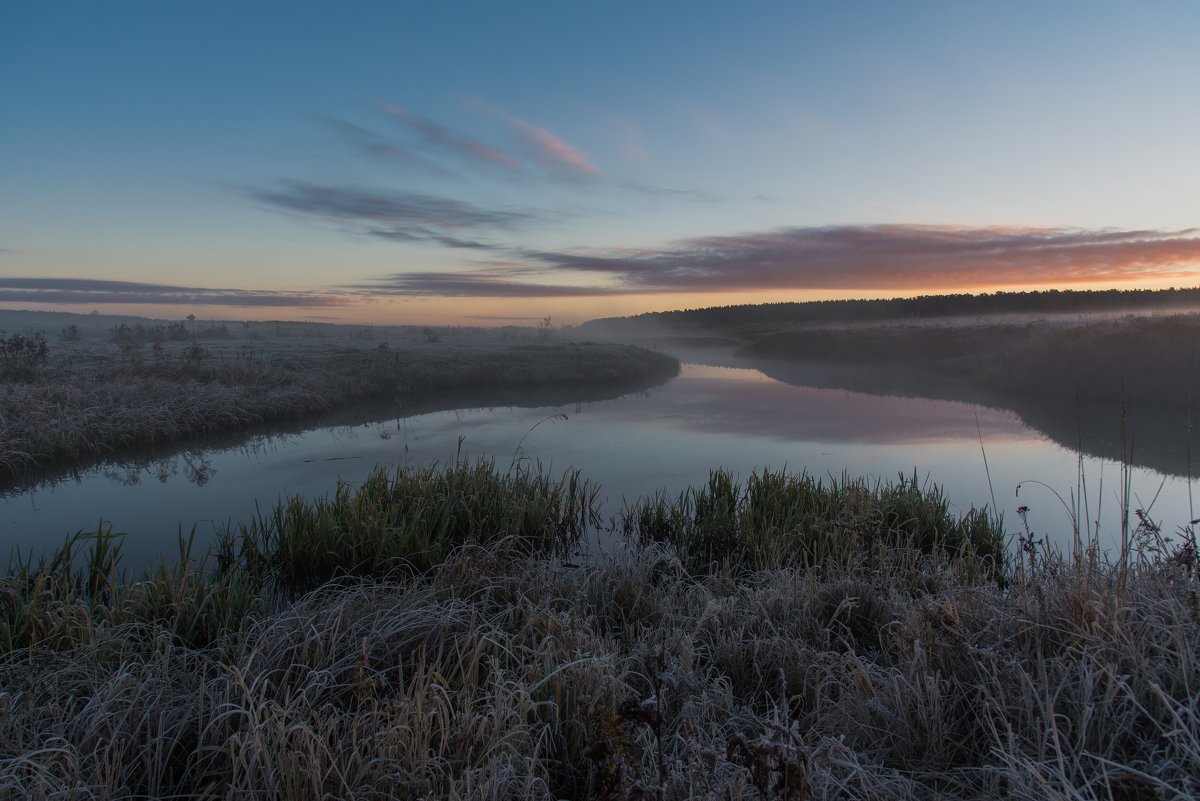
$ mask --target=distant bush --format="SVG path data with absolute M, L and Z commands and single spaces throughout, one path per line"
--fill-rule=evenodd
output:
M 60 335 L 61 341 L 72 342 L 80 341 L 81 337 L 81 332 L 77 324 L 70 324 L 62 329 Z
M 0 372 L 6 378 L 19 378 L 33 376 L 38 369 L 47 363 L 49 350 L 44 332 L 39 331 L 29 335 L 15 334 L 5 339 L 0 339 Z
M 208 350 L 198 343 L 192 343 L 183 350 L 182 357 L 185 366 L 192 369 L 196 369 L 202 366 L 209 354 Z
M 128 344 L 146 344 L 167 341 L 186 341 L 191 336 L 183 322 L 174 322 L 167 325 L 121 324 L 110 328 L 110 338 L 112 342 L 119 345 Z
M 217 325 L 213 323 L 194 332 L 195 338 L 218 339 L 230 339 L 234 336 L 229 330 L 227 326 L 223 324 Z

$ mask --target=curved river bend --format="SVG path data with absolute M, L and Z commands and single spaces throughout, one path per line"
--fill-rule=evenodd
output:
M 706 481 L 710 469 L 720 466 L 745 476 L 763 467 L 894 480 L 902 473 L 941 485 L 957 512 L 996 501 L 1010 531 L 1020 525 L 1016 508 L 1028 505 L 1030 526 L 1065 545 L 1070 542 L 1070 520 L 1054 489 L 1067 503 L 1080 485 L 1080 459 L 1005 412 L 968 404 L 795 386 L 775 381 L 756 370 L 686 364 L 678 377 L 651 391 L 616 399 L 567 406 L 476 408 L 306 431 L 302 434 L 253 438 L 241 446 L 211 451 L 188 451 L 149 464 L 100 466 L 66 480 L 0 499 L 0 550 L 41 553 L 77 530 L 94 530 L 102 520 L 126 535 L 124 548 L 129 566 L 177 551 L 177 535 L 195 528 L 197 545 L 203 547 L 226 523 L 246 520 L 288 494 L 315 496 L 331 493 L 338 480 L 360 483 L 376 465 L 401 466 L 491 456 L 502 469 L 516 460 L 530 460 L 557 474 L 574 467 L 600 486 L 606 515 L 620 510 L 622 502 L 663 490 L 671 494 Z M 1148 508 L 1167 534 L 1193 518 L 1188 481 L 1143 469 L 1132 470 L 1133 507 Z M 1091 519 L 1099 509 L 1102 536 L 1110 546 L 1119 535 L 1118 498 L 1122 470 L 1116 462 L 1088 457 L 1082 461 Z M 601 546 L 611 547 L 610 535 L 600 532 Z

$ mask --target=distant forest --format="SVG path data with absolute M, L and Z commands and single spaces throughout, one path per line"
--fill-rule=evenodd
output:
M 1162 289 L 1056 290 L 937 295 L 875 300 L 837 300 L 749 304 L 647 313 L 625 318 L 607 318 L 591 322 L 601 325 L 618 321 L 641 323 L 655 322 L 671 326 L 728 329 L 742 326 L 789 325 L 834 322 L 852 322 L 1011 314 L 1090 313 L 1132 311 L 1181 311 L 1200 308 L 1200 287 Z

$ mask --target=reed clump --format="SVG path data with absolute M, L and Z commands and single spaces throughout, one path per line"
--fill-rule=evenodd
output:
M 766 469 L 752 474 L 743 487 L 728 471 L 713 471 L 706 486 L 689 488 L 673 500 L 660 494 L 627 506 L 618 517 L 625 538 L 640 545 L 667 545 L 692 573 L 724 568 L 754 570 L 793 565 L 805 568 L 847 563 L 873 554 L 892 559 L 897 551 L 906 549 L 923 555 L 938 554 L 966 560 L 989 575 L 999 576 L 1006 555 L 1001 521 L 982 509 L 972 509 L 960 517 L 951 512 L 949 502 L 937 486 L 923 487 L 916 476 L 900 475 L 896 482 L 882 483 L 848 476 L 821 478 Z
M 296 599 L 263 585 L 242 617 L 211 637 L 179 636 L 164 609 L 202 617 L 190 589 L 251 574 L 246 564 L 193 561 L 145 579 L 164 583 L 153 616 L 127 614 L 138 582 L 121 579 L 116 539 L 93 538 L 84 552 L 12 572 L 2 582 L 6 622 L 22 609 L 63 621 L 56 632 L 6 640 L 0 660 L 0 799 L 194 798 L 951 799 L 1186 799 L 1200 794 L 1200 658 L 1200 606 L 1194 554 L 1153 552 L 1107 562 L 1091 551 L 1081 560 L 1045 553 L 1019 570 L 1001 562 L 1008 584 L 986 569 L 970 569 L 973 553 L 899 548 L 811 566 L 788 556 L 750 568 L 729 562 L 692 573 L 668 546 L 648 543 L 581 566 L 506 538 L 460 546 L 428 570 L 337 578 Z M 457 493 L 446 500 L 467 505 L 477 521 L 488 503 Z M 50 594 L 69 608 L 37 606 Z
M 269 512 L 226 532 L 218 549 L 220 563 L 236 565 L 266 584 L 271 584 L 291 594 L 304 593 L 340 576 L 378 577 L 429 570 L 445 561 L 454 550 L 467 543 L 490 545 L 502 542 L 515 554 L 568 553 L 577 543 L 589 524 L 595 524 L 597 489 L 572 470 L 556 480 L 538 467 L 517 463 L 507 472 L 499 472 L 491 459 L 473 463 L 463 460 L 450 465 L 396 470 L 377 469 L 357 489 L 341 481 L 332 496 L 310 500 L 298 495 L 280 502 Z

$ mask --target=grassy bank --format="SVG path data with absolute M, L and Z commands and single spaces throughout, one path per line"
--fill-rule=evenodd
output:
M 653 343 L 689 361 L 754 368 L 785 383 L 966 402 L 1012 410 L 1027 423 L 1066 448 L 1182 476 L 1198 474 L 1194 455 L 1200 452 L 1193 401 L 1200 389 L 1200 316 L 1193 307 L 1199 289 L 1126 292 L 1059 292 L 937 296 L 881 301 L 838 301 L 752 305 L 658 313 L 594 321 L 583 329 L 618 340 Z
M 676 360 L 635 347 L 564 341 L 543 330 L 421 329 L 275 324 L 154 324 L 144 321 L 88 329 L 72 323 L 47 340 L 37 333 L 16 334 L 0 343 L 11 358 L 4 363 L 0 396 L 0 485 L 12 485 L 41 467 L 79 465 L 133 449 L 183 442 L 198 436 L 244 430 L 264 423 L 308 419 L 357 402 L 384 400 L 417 403 L 437 393 L 575 386 L 581 399 L 611 387 L 642 388 L 676 374 Z
M 1039 552 L 1015 565 L 967 544 L 993 542 L 1000 533 L 948 515 L 938 494 L 909 485 L 817 484 L 799 476 L 760 476 L 742 489 L 721 474 L 677 500 L 651 499 L 630 507 L 618 522 L 632 540 L 628 553 L 581 567 L 555 556 L 576 542 L 591 501 L 586 482 L 463 464 L 447 470 L 381 476 L 321 503 L 290 502 L 246 525 L 209 562 L 166 565 L 137 581 L 120 578 L 112 539 L 96 539 L 88 554 L 15 567 L 0 585 L 0 798 L 846 798 L 1188 798 L 1200 792 L 1199 631 L 1194 555 L 1147 550 L 1111 564 L 1084 550 L 1073 560 Z M 337 575 L 291 570 L 297 560 Z

